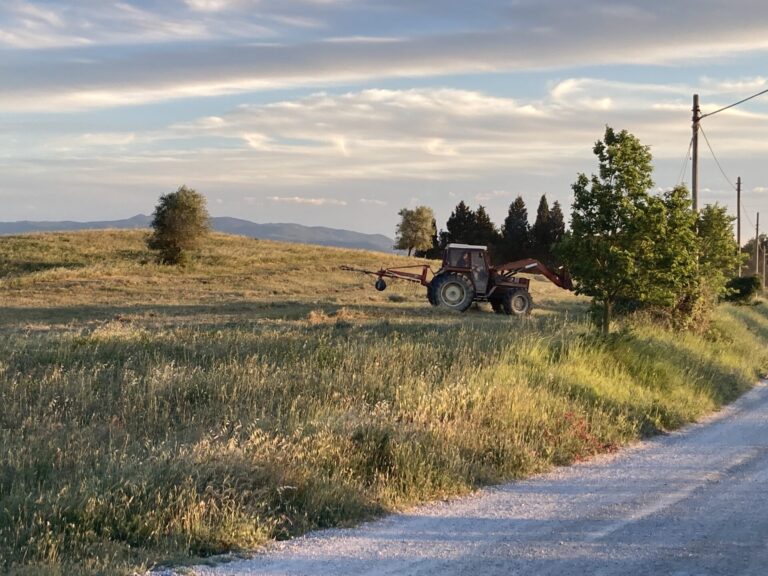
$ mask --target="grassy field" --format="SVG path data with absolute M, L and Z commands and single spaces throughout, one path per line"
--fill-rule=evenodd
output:
M 538 279 L 531 282 L 536 309 L 530 318 L 501 317 L 482 307 L 460 315 L 433 309 L 418 285 L 394 281 L 386 292 L 374 292 L 371 278 L 339 271 L 340 264 L 367 267 L 405 263 L 405 258 L 357 251 L 299 246 L 215 234 L 200 257 L 185 269 L 156 266 L 142 245 L 143 232 L 118 231 L 0 237 L 0 571 L 12 574 L 128 574 L 165 562 L 178 562 L 219 552 L 251 549 L 271 538 L 285 538 L 315 527 L 343 525 L 426 500 L 451 496 L 614 449 L 639 437 L 678 427 L 728 402 L 752 385 L 767 363 L 768 314 L 764 306 L 720 308 L 711 327 L 701 336 L 668 332 L 647 324 L 624 329 L 609 339 L 596 338 L 585 321 L 587 302 Z

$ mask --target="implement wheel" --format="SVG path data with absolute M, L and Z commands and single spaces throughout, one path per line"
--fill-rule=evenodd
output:
M 443 307 L 458 311 L 463 312 L 469 307 L 474 299 L 475 293 L 473 285 L 468 278 L 460 274 L 452 273 L 444 273 L 433 279 L 431 284 L 433 292 L 433 297 L 437 303 L 437 306 Z
M 502 302 L 504 312 L 508 315 L 515 315 L 517 316 L 530 314 L 532 307 L 532 299 L 530 295 L 526 290 L 519 289 L 517 290 L 511 290 L 505 293 Z

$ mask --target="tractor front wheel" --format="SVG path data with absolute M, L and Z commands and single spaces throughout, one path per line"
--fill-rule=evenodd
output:
M 525 315 L 530 314 L 532 307 L 532 299 L 529 293 L 525 290 L 509 290 L 504 296 L 502 303 L 504 312 L 508 315 Z
M 475 293 L 473 285 L 467 277 L 460 274 L 452 273 L 446 273 L 440 275 L 432 280 L 431 286 L 433 297 L 438 306 L 444 307 L 461 312 L 464 312 L 471 304 L 474 299 Z

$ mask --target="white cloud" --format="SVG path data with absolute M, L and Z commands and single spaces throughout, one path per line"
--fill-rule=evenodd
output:
M 359 203 L 368 205 L 381 206 L 386 206 L 388 203 L 384 201 L 376 199 L 361 198 L 360 200 L 359 198 Z
M 708 92 L 721 93 L 731 93 L 746 94 L 759 91 L 768 87 L 768 79 L 760 76 L 735 79 L 716 79 L 704 76 L 701 80 L 702 85 Z
M 757 193 L 763 193 L 768 192 L 768 187 L 762 186 L 757 186 L 759 187 L 754 187 L 752 190 L 752 192 Z
M 489 192 L 482 192 L 475 195 L 474 197 L 476 201 L 481 202 L 503 198 L 507 198 L 512 196 L 512 192 L 504 190 L 494 190 Z
M 242 4 L 242 0 L 184 0 L 186 5 L 193 11 L 208 12 L 215 12 L 232 9 Z
M 0 66 L 4 84 L 0 105 L 5 111 L 86 109 L 307 85 L 324 86 L 391 77 L 430 76 L 466 73 L 553 69 L 614 64 L 647 64 L 692 63 L 717 56 L 768 51 L 768 4 L 750 0 L 750 17 L 715 0 L 708 10 L 691 11 L 688 1 L 671 0 L 660 10 L 610 5 L 597 1 L 543 0 L 537 3 L 484 2 L 473 11 L 456 5 L 450 11 L 432 1 L 422 3 L 284 1 L 187 0 L 188 10 L 174 10 L 163 2 L 151 9 L 124 2 L 85 0 L 60 11 L 43 10 L 29 2 L 14 0 L 0 8 L 0 43 L 16 47 L 93 46 L 92 50 L 50 52 L 48 59 L 10 59 Z M 152 44 L 145 49 L 122 52 L 118 60 L 104 51 L 105 44 Z M 618 106 L 611 97 L 595 97 L 589 105 L 601 110 Z M 568 95 L 568 90 L 580 89 L 578 78 L 553 90 L 555 97 Z M 382 20 L 389 35 L 375 34 L 377 21 Z M 74 56 L 94 59 L 88 67 L 72 60 Z M 450 22 L 443 32 L 435 32 L 435 22 Z M 371 26 L 359 26 L 361 16 L 371 17 Z M 279 43 L 267 46 L 254 42 L 279 39 Z M 740 85 L 720 86 L 734 91 Z M 309 26 L 325 27 L 314 32 Z
M 316 206 L 332 205 L 339 206 L 346 206 L 347 202 L 341 200 L 329 198 L 315 198 L 295 196 L 290 197 L 270 196 L 266 198 L 268 201 L 279 203 L 296 204 Z
M 374 43 L 386 43 L 401 42 L 406 39 L 402 37 L 367 36 L 348 36 L 344 37 L 331 37 L 323 39 L 324 42 L 333 43 L 359 44 Z

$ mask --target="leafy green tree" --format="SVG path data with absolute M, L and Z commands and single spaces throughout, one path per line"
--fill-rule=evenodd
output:
M 638 241 L 651 235 L 644 225 L 638 228 L 638 221 L 649 202 L 648 190 L 653 186 L 650 148 L 641 144 L 637 138 L 625 130 L 618 133 L 606 126 L 604 138 L 594 144 L 593 151 L 598 160 L 599 174 L 588 177 L 582 172 L 572 186 L 574 197 L 571 220 L 571 235 L 560 251 L 576 283 L 576 292 L 592 296 L 595 305 L 600 309 L 602 331 L 608 334 L 614 305 L 619 298 L 634 299 L 642 290 L 637 286 L 639 274 Z
M 521 196 L 518 196 L 510 205 L 501 232 L 500 252 L 503 259 L 509 261 L 513 261 L 521 259 L 529 255 L 530 251 L 530 228 L 527 211 L 524 200 Z
M 424 206 L 419 206 L 412 210 L 404 208 L 398 213 L 401 218 L 401 222 L 397 225 L 395 248 L 409 251 L 407 252 L 409 257 L 413 250 L 428 250 L 432 245 L 432 239 L 436 232 L 435 227 L 435 219 L 434 214 L 431 208 Z
M 725 207 L 716 204 L 705 206 L 699 213 L 697 226 L 699 241 L 699 265 L 700 273 L 716 296 L 721 297 L 726 295 L 728 281 L 733 275 L 733 271 L 738 269 L 743 260 L 733 235 L 733 223 L 735 219 L 728 215 Z
M 436 221 L 433 217 L 432 224 L 432 245 L 428 249 L 422 250 L 417 250 L 413 253 L 416 257 L 432 259 L 436 259 L 440 258 L 442 251 L 439 240 L 439 236 L 438 234 Z
M 692 212 L 689 192 L 685 186 L 678 186 L 660 196 L 651 196 L 633 224 L 637 265 L 637 274 L 634 298 L 642 304 L 654 306 L 666 311 L 669 318 L 678 326 L 686 326 L 692 319 L 701 290 L 700 276 L 697 261 L 699 248 L 695 231 L 696 215 Z
M 741 249 L 742 258 L 741 267 L 742 275 L 745 276 L 750 275 L 755 273 L 755 239 L 751 238 Z M 768 249 L 768 236 L 760 233 L 758 241 L 760 255 L 757 262 L 759 272 L 762 268 L 762 256 L 765 250 Z
M 183 264 L 188 258 L 188 253 L 198 248 L 210 229 L 210 221 L 206 206 L 205 197 L 194 190 L 182 185 L 176 192 L 161 196 L 153 214 L 151 225 L 153 230 L 146 243 L 150 249 L 158 252 L 158 258 L 160 262 L 168 264 Z

